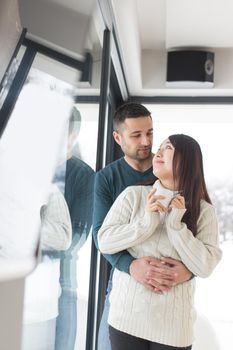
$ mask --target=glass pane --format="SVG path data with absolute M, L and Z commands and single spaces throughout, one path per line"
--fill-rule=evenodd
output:
M 72 105 L 68 122 L 64 130 L 64 136 L 61 143 L 53 179 L 53 184 L 49 198 L 41 209 L 41 259 L 36 269 L 26 280 L 24 315 L 23 350 L 49 349 L 64 350 L 85 349 L 86 339 L 91 252 L 92 201 L 97 145 L 99 105 L 95 103 L 77 103 Z M 30 73 L 30 80 L 35 71 L 48 77 L 48 84 L 50 89 L 69 94 L 74 92 L 82 96 L 83 102 L 87 94 L 90 101 L 90 96 L 99 94 L 101 47 L 95 43 L 92 54 L 94 58 L 93 67 L 93 80 L 91 84 L 77 82 L 77 72 L 68 67 L 41 55 L 37 55 Z M 51 115 L 57 112 L 50 110 Z
M 216 208 L 219 220 L 220 232 L 221 248 L 223 252 L 223 258 L 210 277 L 203 279 L 196 277 L 196 298 L 197 320 L 195 325 L 196 339 L 193 346 L 193 350 L 212 349 L 228 350 L 232 343 L 233 321 L 233 303 L 232 299 L 233 285 L 230 280 L 231 268 L 233 261 L 233 182 L 232 178 L 233 166 L 232 158 L 230 153 L 233 146 L 232 134 L 233 132 L 233 106 L 229 105 L 172 105 L 147 105 L 148 109 L 153 113 L 155 134 L 154 139 L 154 151 L 156 151 L 162 141 L 170 135 L 176 133 L 185 133 L 195 138 L 200 144 L 203 154 L 205 175 L 208 188 L 212 201 Z
M 98 120 L 98 105 L 94 104 L 90 105 L 86 104 L 79 105 L 75 104 L 70 125 L 75 124 L 69 130 L 69 136 L 64 190 L 65 198 L 69 208 L 72 226 L 72 242 L 70 248 L 60 253 L 60 282 L 61 294 L 58 303 L 58 315 L 56 321 L 56 330 L 55 349 L 85 349 L 87 321 L 87 314 L 89 287 L 89 280 L 91 252 L 91 237 L 93 198 L 94 170 L 96 155 L 97 134 Z M 58 170 L 55 177 L 58 182 L 62 184 L 62 168 Z M 90 137 L 92 141 L 89 145 L 85 140 Z
M 25 296 L 23 349 L 36 349 L 38 343 L 44 349 L 84 348 L 85 343 L 89 281 L 91 242 L 89 235 L 92 223 L 92 198 L 96 152 L 98 119 L 98 104 L 77 104 L 71 108 L 70 118 L 63 131 L 63 140 L 61 144 L 50 196 L 44 203 L 40 210 L 41 224 L 41 257 L 40 262 L 36 269 L 26 280 Z M 35 68 L 34 63 L 26 83 L 29 87 L 37 82 L 46 90 L 56 91 L 61 96 L 73 93 L 71 86 Z M 52 126 L 48 120 L 46 126 L 50 131 L 50 136 L 54 138 L 56 120 Z M 51 108 L 48 114 L 54 117 L 58 115 L 57 108 L 61 108 L 60 104 Z M 92 141 L 89 145 L 85 142 L 88 134 Z M 50 151 L 47 144 L 43 152 Z M 43 135 L 41 131 L 41 140 L 43 140 Z M 36 117 L 40 119 L 36 112 Z
M 21 266 L 23 275 L 29 272 L 34 265 L 38 252 L 40 217 L 40 208 L 46 199 L 57 159 L 57 154 L 61 141 L 61 137 L 73 103 L 70 94 L 62 94 L 48 88 L 47 75 L 42 75 L 38 80 L 38 72 L 35 70 L 28 79 L 19 97 L 0 142 L 0 154 L 1 183 L 0 198 L 1 202 L 0 211 L 1 222 L 0 237 L 0 257 L 5 260 L 9 270 L 11 266 L 15 267 L 9 271 L 4 268 L 4 260 L 1 264 L 1 272 L 5 275 L 9 272 L 8 278 L 15 275 Z M 53 132 L 53 137 L 51 140 L 51 132 Z

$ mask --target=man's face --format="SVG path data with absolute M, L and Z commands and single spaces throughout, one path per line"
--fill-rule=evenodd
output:
M 152 120 L 150 116 L 147 117 L 127 118 L 123 124 L 121 124 L 118 131 L 114 131 L 113 135 L 115 140 L 120 146 L 122 150 L 126 156 L 132 159 L 139 160 L 145 160 L 151 157 L 151 153 L 153 141 L 153 129 Z

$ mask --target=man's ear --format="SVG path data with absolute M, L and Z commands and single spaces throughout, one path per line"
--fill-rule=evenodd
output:
M 121 138 L 120 134 L 116 131 L 113 131 L 113 137 L 117 144 L 121 146 Z

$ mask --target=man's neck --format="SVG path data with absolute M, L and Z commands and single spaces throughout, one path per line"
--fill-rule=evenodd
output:
M 134 169 L 138 171 L 143 172 L 147 170 L 152 167 L 152 162 L 153 154 L 151 154 L 151 157 L 147 159 L 143 160 L 138 160 L 130 158 L 126 156 L 124 156 L 125 161 Z

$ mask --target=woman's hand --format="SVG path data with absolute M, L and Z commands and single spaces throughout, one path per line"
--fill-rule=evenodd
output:
M 169 208 L 185 209 L 186 209 L 185 205 L 185 201 L 184 197 L 179 194 L 177 194 L 171 201 L 170 206 L 169 204 Z
M 162 212 L 160 213 L 167 212 L 168 210 L 168 208 L 163 205 L 159 200 L 165 199 L 165 196 L 159 195 L 155 195 L 156 191 L 156 189 L 152 189 L 147 196 L 147 207 L 148 211 L 153 212 Z

